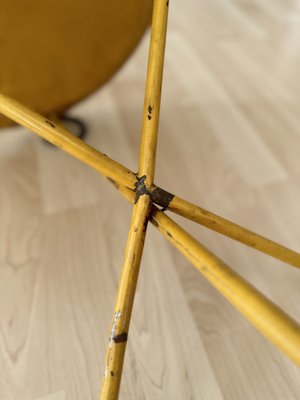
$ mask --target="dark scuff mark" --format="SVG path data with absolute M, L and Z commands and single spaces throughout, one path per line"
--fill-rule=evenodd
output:
M 127 342 L 128 336 L 129 335 L 125 332 L 122 333 L 118 335 L 113 338 L 114 343 L 119 344 L 117 343 L 122 343 Z
M 169 7 L 169 0 L 166 1 L 166 6 Z
M 155 203 L 163 207 L 163 211 L 167 209 L 168 209 L 170 203 L 174 198 L 175 196 L 172 194 L 158 187 L 151 192 L 151 200 Z
M 148 107 L 148 120 L 151 120 L 152 118 L 153 107 L 150 105 Z
M 112 378 L 115 376 L 114 372 L 112 371 L 110 371 L 110 374 Z
M 139 180 L 135 183 L 136 191 L 135 204 L 138 202 L 139 198 L 143 195 L 151 195 L 151 193 L 147 188 L 144 182 L 145 182 L 146 178 L 146 175 L 145 175 L 140 178 L 136 178 Z
M 46 119 L 45 122 L 46 123 L 53 128 L 56 128 L 55 124 L 49 120 Z
M 168 231 L 166 231 L 167 235 L 171 238 L 173 238 L 172 234 Z

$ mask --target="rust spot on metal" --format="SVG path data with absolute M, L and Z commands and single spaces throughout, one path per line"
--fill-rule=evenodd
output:
M 119 344 L 117 343 L 122 343 L 127 342 L 128 336 L 129 335 L 125 332 L 122 333 L 118 335 L 113 337 L 113 339 L 114 343 Z
M 170 203 L 174 198 L 175 196 L 172 194 L 158 187 L 151 192 L 151 200 L 155 203 L 163 207 L 163 211 L 167 209 L 168 208 Z

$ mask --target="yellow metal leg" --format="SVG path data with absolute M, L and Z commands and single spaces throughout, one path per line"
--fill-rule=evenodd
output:
M 152 214 L 151 220 L 164 236 L 196 267 L 224 297 L 232 303 L 262 334 L 298 365 L 300 366 L 300 328 L 299 324 L 269 300 L 239 275 L 198 242 L 178 225 L 163 213 L 156 210 Z
M 167 28 L 168 5 L 165 0 L 154 0 L 153 17 L 146 88 L 141 137 L 140 156 L 138 179 L 136 186 L 136 193 L 131 224 L 128 237 L 125 255 L 115 308 L 109 342 L 106 354 L 105 367 L 100 397 L 101 400 L 114 400 L 118 398 L 126 347 L 127 338 L 135 294 L 147 225 L 151 202 L 150 188 L 153 183 L 154 175 L 161 95 L 166 34 Z
M 223 218 L 176 196 L 175 196 L 169 204 L 168 209 L 180 215 L 204 226 L 210 229 L 229 237 L 246 245 L 262 252 L 298 268 L 300 268 L 300 254 L 262 236 Z
M 107 348 L 104 370 L 102 381 L 102 388 L 100 398 L 101 400 L 112 399 L 117 399 L 121 381 L 122 371 L 132 309 L 139 271 L 145 236 L 148 219 L 150 200 L 149 196 L 142 196 L 134 207 L 127 243 L 122 270 L 118 293 L 115 305 L 111 331 Z

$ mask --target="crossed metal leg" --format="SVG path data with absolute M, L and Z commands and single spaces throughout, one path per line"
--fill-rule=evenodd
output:
M 209 228 L 294 266 L 300 269 L 300 254 L 199 207 L 154 185 L 155 159 L 159 120 L 164 58 L 169 2 L 165 0 L 154 0 L 152 27 L 149 59 L 140 150 L 139 169 L 137 174 L 87 144 L 63 128 L 4 95 L 0 95 L 0 112 L 29 129 L 99 172 L 110 180 L 125 198 L 133 204 L 133 210 L 114 313 L 105 362 L 100 400 L 112 400 L 118 398 L 131 315 L 148 221 L 152 223 L 213 285 L 220 292 L 269 340 L 297 364 L 300 365 L 300 325 L 191 236 L 169 217 L 164 213 L 167 209 Z

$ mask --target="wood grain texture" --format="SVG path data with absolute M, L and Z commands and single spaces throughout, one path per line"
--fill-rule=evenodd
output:
M 38 399 L 39 400 L 64 400 L 66 399 L 65 394 L 64 392 L 57 392 L 59 393 L 50 394 L 52 395 L 43 396 L 42 398 Z
M 297 2 L 245 0 L 207 1 L 177 0 L 171 6 L 156 170 L 157 184 L 223 216 L 296 250 L 300 250 L 299 208 L 300 146 L 300 85 L 298 75 L 300 64 L 300 9 Z M 37 138 L 21 129 L 9 129 L 0 135 L 0 375 L 0 400 L 95 400 L 98 395 L 104 355 L 130 218 L 131 208 L 100 176 L 61 152 L 48 147 Z M 267 342 L 155 231 L 149 227 L 136 298 L 120 395 L 120 399 L 297 400 L 300 396 L 300 371 Z M 133 170 L 137 171 L 139 142 L 149 39 L 145 39 L 133 57 L 111 83 L 72 111 L 77 116 L 85 118 L 90 128 L 89 142 Z M 300 321 L 299 295 L 300 281 L 299 271 L 176 216 L 178 221 L 209 248 L 290 314 Z

